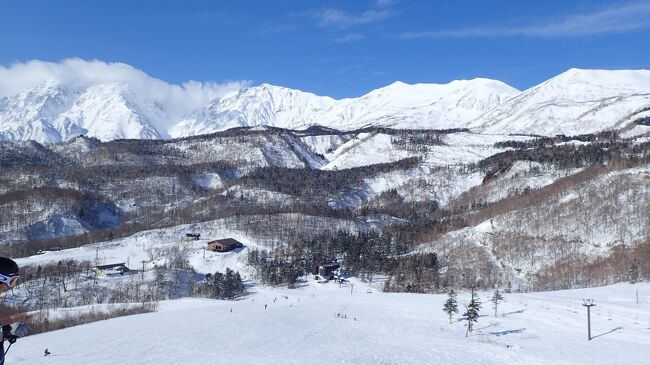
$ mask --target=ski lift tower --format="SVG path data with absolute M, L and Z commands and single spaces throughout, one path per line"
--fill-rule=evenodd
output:
M 590 315 L 590 308 L 593 306 L 595 306 L 594 301 L 593 299 L 583 299 L 583 307 L 584 305 L 587 309 L 588 319 L 588 340 L 590 340 L 592 339 L 591 334 Z

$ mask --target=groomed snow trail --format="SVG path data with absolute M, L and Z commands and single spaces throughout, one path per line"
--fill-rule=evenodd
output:
M 369 291 L 358 281 L 351 295 L 349 286 L 340 287 L 336 284 L 310 282 L 301 288 L 292 290 L 261 288 L 239 301 L 188 299 L 162 302 L 159 312 L 114 319 L 23 338 L 12 347 L 7 360 L 8 365 L 30 364 L 152 364 L 329 364 L 336 363 L 361 364 L 642 364 L 650 356 L 650 284 L 625 284 L 591 289 L 527 294 L 507 294 L 496 318 L 489 302 L 490 292 L 478 293 L 484 304 L 475 334 L 465 339 L 463 323 L 457 315 L 452 325 L 441 309 L 446 295 L 389 294 Z M 582 298 L 594 298 L 597 305 L 592 312 L 592 341 L 586 341 L 586 312 L 582 305 Z M 459 307 L 469 299 L 467 293 L 460 293 Z M 635 303 L 635 288 L 640 290 L 640 305 Z M 44 348 L 49 348 L 53 356 L 43 357 Z

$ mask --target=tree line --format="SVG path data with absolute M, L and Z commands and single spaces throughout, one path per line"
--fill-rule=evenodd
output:
M 357 276 L 365 280 L 372 281 L 374 276 L 379 275 L 388 277 L 384 289 L 388 291 L 413 292 L 431 292 L 439 289 L 442 284 L 438 259 L 436 253 L 410 253 L 411 245 L 388 233 L 373 230 L 354 234 L 346 231 L 326 232 L 310 238 L 299 239 L 283 244 L 279 244 L 269 250 L 249 249 L 246 262 L 256 271 L 258 279 L 265 284 L 278 285 L 282 284 L 295 285 L 300 277 L 316 272 L 319 265 L 335 262 L 340 262 L 342 272 Z

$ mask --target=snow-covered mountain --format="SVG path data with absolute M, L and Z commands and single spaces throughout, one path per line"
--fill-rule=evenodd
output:
M 83 89 L 54 82 L 42 83 L 18 94 L 0 100 L 0 140 L 34 140 L 47 143 L 61 142 L 82 134 L 105 141 L 124 138 L 137 139 L 162 139 L 204 134 L 239 127 L 270 126 L 292 129 L 302 129 L 316 125 L 342 130 L 349 130 L 370 126 L 416 129 L 470 128 L 480 133 L 501 134 L 518 133 L 548 135 L 575 135 L 629 127 L 639 117 L 650 115 L 650 70 L 617 71 L 572 69 L 541 84 L 521 92 L 499 81 L 486 79 L 461 80 L 443 84 L 407 84 L 399 82 L 372 91 L 358 98 L 335 99 L 297 90 L 265 84 L 229 93 L 183 116 L 169 111 L 174 107 L 139 94 L 126 82 L 99 83 Z
M 589 70 L 571 69 L 561 74 L 523 92 L 505 103 L 501 104 L 473 122 L 470 126 L 487 133 L 518 133 L 548 135 L 564 134 L 569 135 L 591 133 L 625 127 L 650 109 L 650 70 Z
M 58 116 L 56 123 L 61 126 L 78 126 L 84 129 L 88 135 L 92 136 L 104 141 L 122 138 L 137 139 L 157 139 L 166 137 L 165 131 L 160 128 L 168 118 L 162 106 L 142 99 L 131 90 L 127 84 L 119 83 L 108 83 L 94 86 L 89 88 L 82 93 L 69 110 Z M 62 139 L 66 140 L 79 134 L 62 133 Z
M 479 78 L 471 80 L 459 80 L 444 84 L 417 84 L 411 85 L 400 82 L 375 90 L 357 99 L 342 99 L 322 117 L 322 124 L 330 127 L 342 129 L 358 128 L 371 125 L 378 125 L 412 129 L 432 129 L 465 128 L 469 121 L 476 118 L 519 93 L 516 89 L 500 81 Z
M 35 140 L 43 142 L 61 142 L 61 132 L 55 128 L 55 121 L 59 115 L 71 107 L 75 93 L 63 86 L 52 82 L 48 82 L 36 86 L 26 91 L 12 97 L 0 99 L 0 140 Z
M 412 129 L 440 129 L 465 127 L 467 123 L 511 97 L 518 94 L 517 90 L 501 82 L 487 79 L 453 81 L 447 84 L 417 84 L 411 85 L 401 82 L 397 82 L 382 88 L 374 90 L 358 98 L 348 98 L 339 100 L 266 84 L 249 88 L 217 100 L 208 108 L 182 121 L 169 133 L 173 136 L 186 136 L 217 131 L 234 127 L 247 127 L 265 125 L 294 129 L 303 129 L 313 125 L 319 125 L 342 130 L 347 130 L 370 126 L 382 126 Z
M 105 141 L 124 138 L 137 139 L 155 139 L 167 137 L 166 133 L 160 133 L 158 126 L 163 125 L 167 117 L 162 106 L 143 100 L 131 90 L 127 83 L 105 83 L 96 85 L 83 90 L 75 90 L 54 82 L 47 82 L 35 86 L 24 92 L 0 101 L 0 140 L 34 140 L 45 143 L 54 143 L 68 140 L 79 135 L 87 135 Z
M 293 129 L 300 129 L 317 123 L 317 117 L 337 103 L 334 99 L 292 89 L 266 84 L 261 85 L 240 90 L 240 91 L 215 100 L 208 107 L 193 114 L 184 119 L 170 130 L 170 135 L 178 137 L 204 134 L 236 127 L 265 126 L 272 126 Z

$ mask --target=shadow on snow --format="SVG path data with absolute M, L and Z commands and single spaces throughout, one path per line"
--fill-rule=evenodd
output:
M 521 328 L 519 329 L 507 330 L 495 332 L 490 332 L 487 334 L 497 336 L 502 336 L 512 334 L 521 333 L 525 331 L 527 329 L 525 328 Z
M 592 336 L 592 340 L 599 337 L 604 336 L 611 333 L 624 329 L 622 328 L 624 327 L 620 326 L 618 327 L 617 327 L 601 334 L 594 336 Z

